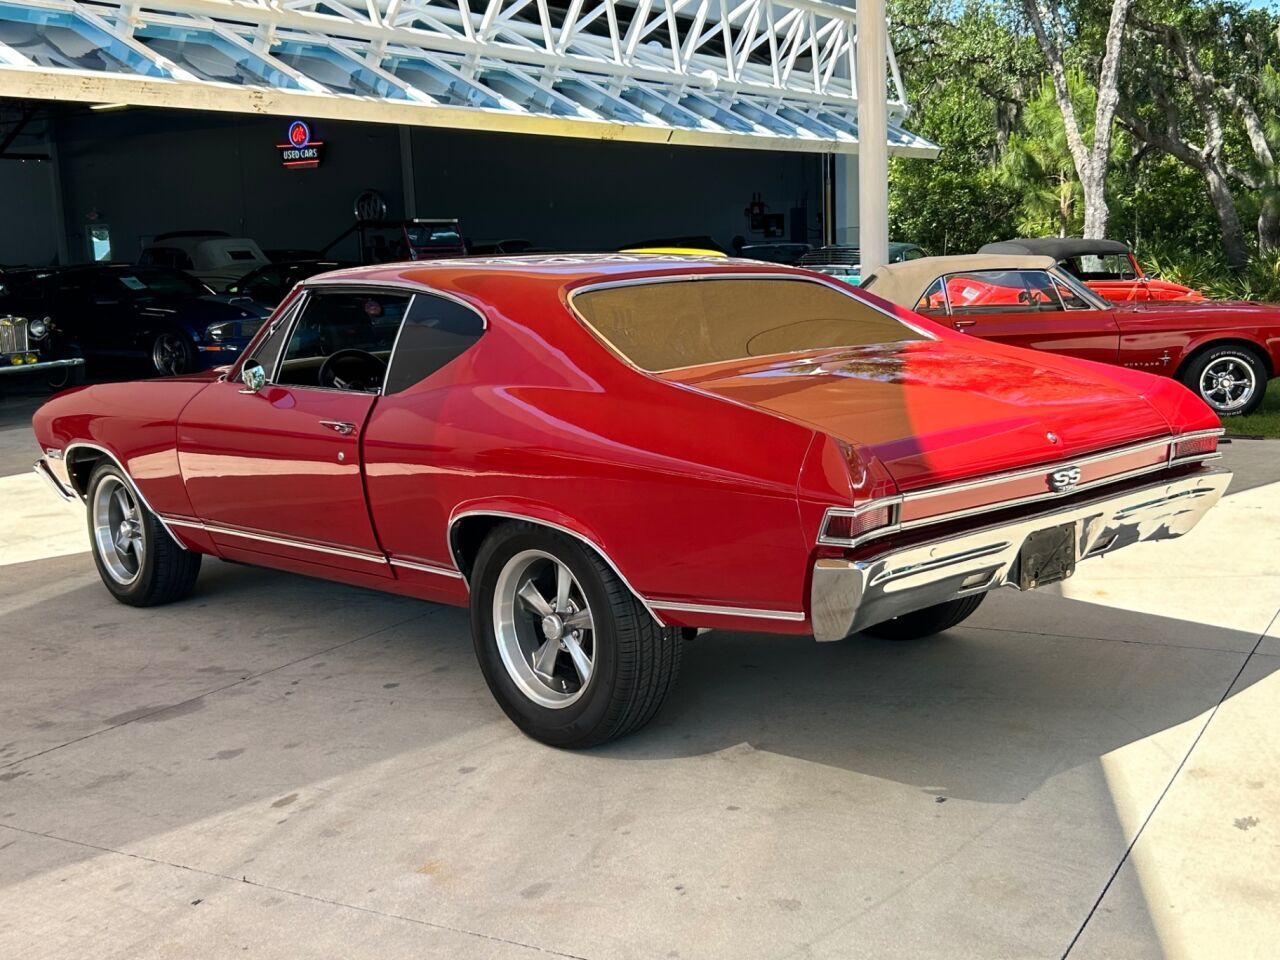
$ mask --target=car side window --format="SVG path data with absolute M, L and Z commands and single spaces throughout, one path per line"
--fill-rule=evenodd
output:
M 1024 313 L 1029 310 L 1060 311 L 1064 308 L 1049 275 L 1043 271 L 994 270 L 952 275 L 947 278 L 947 291 L 952 315 L 1006 313 Z
M 380 389 L 393 346 L 412 295 L 395 292 L 345 290 L 312 290 L 291 333 L 276 374 L 276 383 L 375 392 Z M 353 374 L 322 382 L 320 375 L 327 361 L 342 353 L 344 364 L 359 367 L 359 377 Z
M 939 277 L 933 281 L 915 305 L 914 309 L 918 312 L 926 314 L 941 315 L 946 314 L 946 298 L 943 286 L 943 278 Z
M 292 318 L 296 313 L 298 308 L 296 300 L 295 305 L 289 310 L 272 321 L 267 333 L 247 356 L 246 361 L 255 361 L 263 367 L 269 380 L 273 379 L 275 368 L 288 334 Z
M 241 292 L 253 298 L 260 298 L 268 302 L 274 297 L 279 300 L 277 295 L 284 282 L 281 269 L 274 268 L 264 268 L 252 275 L 242 288 Z
M 138 261 L 140 265 L 161 266 L 176 269 L 192 269 L 193 265 L 188 255 L 181 248 L 159 247 L 153 247 L 143 251 Z
M 1055 278 L 1053 282 L 1057 294 L 1060 299 L 1065 310 L 1090 310 L 1095 309 L 1094 305 L 1085 300 L 1072 289 L 1060 280 Z
M 485 320 L 475 310 L 444 297 L 428 294 L 416 294 L 413 299 L 397 342 L 384 388 L 384 394 L 398 393 L 429 377 L 468 349 L 482 335 Z

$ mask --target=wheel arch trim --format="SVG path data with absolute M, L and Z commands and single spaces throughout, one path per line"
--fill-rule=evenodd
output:
M 136 481 L 115 453 L 102 445 L 87 441 L 72 441 L 63 450 L 64 461 L 67 465 L 68 481 L 72 489 L 83 502 L 87 502 L 88 490 L 82 491 L 76 481 L 74 467 L 76 460 L 73 452 L 80 448 L 91 450 L 109 459 L 119 470 L 143 505 L 156 519 L 175 542 L 181 544 L 181 540 L 177 537 L 164 516 L 154 509 L 146 498 Z
M 520 513 L 507 509 L 477 507 L 456 511 L 448 518 L 447 539 L 451 556 L 459 573 L 470 586 L 469 579 L 458 564 L 456 533 L 459 522 L 470 517 L 488 517 L 520 521 L 548 528 L 567 535 L 584 544 L 599 556 L 610 568 L 632 595 L 636 597 L 658 624 L 663 627 L 667 625 L 650 601 L 633 586 L 621 569 L 600 543 L 586 534 L 562 523 L 526 513 Z
M 1258 355 L 1269 378 L 1275 377 L 1277 373 L 1276 365 L 1267 343 L 1252 339 L 1247 334 L 1237 331 L 1226 333 L 1219 331 L 1213 331 L 1187 345 L 1174 371 L 1174 377 L 1180 379 L 1197 359 L 1210 350 L 1226 347 L 1246 348 Z

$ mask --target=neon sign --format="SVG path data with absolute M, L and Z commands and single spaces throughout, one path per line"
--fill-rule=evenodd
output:
M 300 169 L 319 167 L 323 154 L 324 142 L 313 138 L 311 129 L 305 121 L 298 119 L 291 122 L 287 129 L 286 143 L 276 145 L 280 153 L 282 164 L 286 169 Z

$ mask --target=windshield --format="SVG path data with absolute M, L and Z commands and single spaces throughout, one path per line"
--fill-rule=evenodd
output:
M 574 296 L 571 303 L 590 328 L 634 365 L 655 372 L 747 358 L 830 348 L 926 339 L 924 335 L 852 295 L 815 281 L 763 277 L 750 279 L 726 278 L 650 282 L 586 290 Z
M 405 229 L 410 244 L 415 247 L 454 247 L 461 244 L 461 238 L 455 225 L 451 224 L 439 225 L 407 225 Z
M 157 296 L 183 296 L 200 297 L 210 293 L 203 283 L 181 272 L 142 267 L 123 270 L 112 270 L 102 276 L 101 283 L 104 288 L 122 296 L 134 297 Z
M 1064 269 L 1056 268 L 1050 272 L 1058 283 L 1072 294 L 1078 303 L 1071 303 L 1065 291 L 1059 290 L 1068 309 L 1108 309 L 1107 303 L 1092 291 L 1080 280 Z

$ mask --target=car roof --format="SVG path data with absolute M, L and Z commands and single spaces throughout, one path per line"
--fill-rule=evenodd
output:
M 569 254 L 449 258 L 373 265 L 337 270 L 303 283 L 309 285 L 348 283 L 387 283 L 460 291 L 473 289 L 494 279 L 518 278 L 562 289 L 597 281 L 603 282 L 650 278 L 676 274 L 767 274 L 790 273 L 807 276 L 812 275 L 786 266 L 739 258 L 684 256 L 661 254 L 595 253 Z
M 1057 261 L 1053 257 L 1022 255 L 974 254 L 957 256 L 929 257 L 890 264 L 877 269 L 864 279 L 861 285 L 863 289 L 893 303 L 912 309 L 933 281 L 942 275 L 985 270 L 1044 270 L 1055 266 Z
M 1061 260 L 1086 255 L 1127 255 L 1130 251 L 1128 245 L 1120 241 L 1101 239 L 1089 239 L 1077 237 L 1043 237 L 1008 240 L 984 245 L 978 252 L 982 254 L 1026 254 L 1046 256 Z

